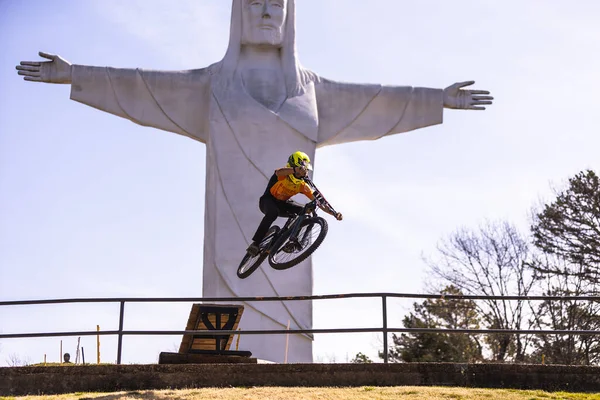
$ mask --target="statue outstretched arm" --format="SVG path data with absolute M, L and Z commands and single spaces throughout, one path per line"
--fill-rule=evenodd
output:
M 40 56 L 51 60 L 44 62 L 23 61 L 17 68 L 25 80 L 36 82 L 59 83 L 71 84 L 71 99 L 101 110 L 130 120 L 138 124 L 181 134 L 205 143 L 207 139 L 206 130 L 210 97 L 210 75 L 207 69 L 184 71 L 158 71 L 74 65 L 59 56 L 40 52 Z
M 19 75 L 22 75 L 26 81 L 51 83 L 64 84 L 70 84 L 71 82 L 72 64 L 58 55 L 54 55 L 42 52 L 38 52 L 40 57 L 48 59 L 49 61 L 42 62 L 38 61 L 21 61 L 20 65 L 16 66 Z
M 483 105 L 491 104 L 492 98 L 487 91 L 468 91 L 461 88 L 474 82 L 457 83 L 443 90 L 419 87 L 358 84 L 345 83 L 322 79 L 316 86 L 319 121 L 318 147 L 334 144 L 363 140 L 375 140 L 387 135 L 405 132 L 443 123 L 443 108 L 484 109 Z
M 452 109 L 483 110 L 485 110 L 485 105 L 492 105 L 493 96 L 489 96 L 490 92 L 486 90 L 471 90 L 461 89 L 464 87 L 469 86 L 475 83 L 475 81 L 468 81 L 464 82 L 458 82 L 444 89 L 444 107 Z

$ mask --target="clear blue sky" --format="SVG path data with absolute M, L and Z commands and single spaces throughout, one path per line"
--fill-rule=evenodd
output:
M 558 0 L 518 1 L 424 1 L 372 0 L 367 3 L 333 0 L 299 0 L 297 12 L 298 47 L 301 63 L 326 78 L 344 81 L 443 88 L 457 81 L 476 80 L 476 88 L 491 90 L 496 103 L 484 112 L 445 110 L 444 124 L 371 142 L 357 142 L 318 150 L 314 178 L 320 188 L 345 217 L 341 224 L 330 219 L 330 235 L 314 257 L 314 293 L 319 294 L 355 292 L 422 292 L 427 275 L 421 255 L 434 255 L 437 242 L 461 226 L 474 228 L 486 219 L 506 219 L 526 229 L 530 207 L 549 196 L 551 184 L 559 185 L 582 168 L 600 169 L 600 138 L 597 118 L 600 87 L 600 3 L 592 0 L 570 3 Z M 38 60 L 37 51 L 56 53 L 76 64 L 173 70 L 203 67 L 221 59 L 227 47 L 231 2 L 220 0 L 87 0 L 0 0 L 0 300 L 84 297 L 201 296 L 205 159 L 204 145 L 178 135 L 136 125 L 69 100 L 69 86 L 25 83 L 13 68 L 22 60 Z M 0 307 L 1 333 L 72 330 L 117 329 L 118 306 L 88 306 Z M 319 328 L 381 325 L 379 300 L 315 302 L 314 326 Z M 184 329 L 190 305 L 128 305 L 125 329 Z M 360 351 L 376 359 L 380 337 L 369 335 L 317 335 L 314 347 L 314 359 L 344 361 Z M 5 340 L 0 343 L 0 366 L 13 354 L 33 362 L 58 360 L 60 338 L 37 340 Z M 180 337 L 126 337 L 123 362 L 155 363 L 159 352 L 177 349 Z M 115 362 L 116 339 L 102 338 L 102 361 Z M 408 302 L 390 305 L 390 326 L 399 326 Z M 87 361 L 94 359 L 95 338 L 83 337 Z M 63 348 L 74 356 L 76 338 L 63 338 Z

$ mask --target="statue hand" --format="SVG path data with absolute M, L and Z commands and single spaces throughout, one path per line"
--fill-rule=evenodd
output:
M 465 82 L 456 83 L 444 89 L 444 107 L 454 109 L 486 110 L 482 105 L 492 105 L 493 96 L 487 96 L 491 92 L 482 90 L 467 90 L 461 89 L 462 87 L 469 86 L 475 83 L 475 81 L 469 81 Z
M 71 63 L 57 55 L 48 54 L 40 51 L 38 55 L 49 60 L 44 62 L 22 61 L 20 63 L 16 68 L 19 72 L 17 73 L 24 76 L 24 80 L 28 81 L 52 83 L 67 84 L 71 84 Z

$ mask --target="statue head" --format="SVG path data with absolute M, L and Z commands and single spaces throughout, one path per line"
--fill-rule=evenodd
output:
M 286 9 L 286 0 L 243 0 L 242 11 L 242 32 L 241 45 L 269 45 L 281 47 L 283 43 L 287 10 Z
M 238 72 L 238 63 L 242 45 L 273 45 L 278 47 L 280 54 L 283 71 L 285 77 L 287 93 L 290 98 L 304 93 L 310 83 L 318 80 L 318 76 L 302 67 L 297 58 L 295 38 L 295 0 L 232 0 L 231 32 L 228 49 L 222 61 L 214 65 L 213 73 L 218 73 L 217 84 L 221 91 L 226 91 Z

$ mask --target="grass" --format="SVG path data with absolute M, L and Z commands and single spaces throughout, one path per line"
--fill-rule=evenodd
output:
M 79 393 L 49 396 L 0 397 L 0 400 L 26 399 L 31 400 L 45 399 L 54 400 L 85 400 L 89 399 L 104 400 L 234 400 L 310 400 L 315 399 L 338 400 L 390 400 L 394 399 L 411 400 L 493 400 L 497 399 L 506 400 L 600 400 L 600 394 L 592 394 L 517 390 L 509 389 L 481 389 L 446 387 L 378 387 L 367 386 L 355 388 L 294 388 L 272 387 L 228 388 L 209 388 L 185 390 L 168 390 L 132 391 L 109 393 Z

